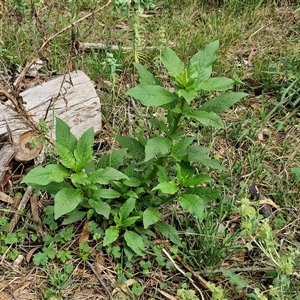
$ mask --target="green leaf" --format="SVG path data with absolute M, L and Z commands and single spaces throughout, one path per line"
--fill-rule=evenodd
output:
M 175 194 L 178 190 L 179 189 L 177 185 L 173 182 L 171 181 L 169 182 L 162 182 L 160 183 L 152 189 L 152 191 L 159 190 L 163 193 L 166 194 L 171 194 L 171 195 Z
M 117 135 L 116 137 L 115 137 L 117 141 L 123 148 L 127 148 L 128 154 L 133 157 L 144 157 L 145 155 L 144 148 L 140 142 L 133 138 L 127 137 L 125 137 Z
M 196 87 L 197 91 L 224 91 L 229 89 L 233 87 L 235 83 L 235 81 L 231 79 L 224 77 L 219 77 L 215 78 L 210 78 L 202 83 Z
M 162 215 L 161 214 L 157 209 L 153 207 L 148 207 L 143 213 L 143 224 L 145 229 L 154 224 L 160 219 Z
M 293 180 L 300 181 L 300 168 L 294 167 L 296 168 L 293 168 L 291 169 L 292 177 Z
M 198 94 L 196 90 L 192 89 L 188 90 L 183 89 L 179 89 L 177 92 L 179 97 L 183 97 L 187 102 L 189 105 L 193 99 L 194 100 L 197 95 Z
M 139 79 L 141 84 L 144 85 L 160 85 L 160 83 L 158 79 L 142 65 L 138 63 L 135 63 L 133 64 L 137 70 L 139 74 Z
M 189 146 L 187 149 L 188 157 L 189 155 L 189 160 L 193 162 L 198 162 L 202 157 L 207 155 L 211 150 L 210 148 L 205 147 L 197 145 L 192 145 L 194 146 Z
M 153 158 L 157 155 L 163 155 L 167 154 L 170 149 L 172 144 L 170 140 L 168 138 L 162 137 L 155 137 L 150 139 L 149 139 L 146 145 L 145 150 L 146 155 L 145 160 L 146 161 L 148 161 Z
M 91 183 L 86 173 L 84 172 L 80 172 L 76 173 L 72 173 L 70 177 L 72 182 L 75 186 L 79 186 L 81 185 L 85 186 L 90 184 Z
M 70 128 L 64 121 L 57 117 L 56 118 L 56 143 L 61 145 L 65 147 L 71 151 L 72 152 L 74 151 L 77 141 L 76 137 L 71 133 Z
M 139 100 L 143 105 L 152 107 L 156 107 L 164 105 L 173 102 L 177 97 L 176 95 L 170 92 L 166 89 L 160 86 L 156 85 L 155 86 L 149 85 L 141 85 L 143 86 L 138 86 L 131 89 L 126 92 L 126 95 L 134 97 L 134 98 Z
M 64 220 L 63 219 L 62 225 L 66 225 L 70 224 L 83 220 L 87 213 L 84 211 L 80 211 L 76 210 L 71 212 L 70 212 Z
M 229 278 L 229 281 L 231 284 L 236 286 L 236 290 L 239 292 L 241 292 L 245 287 L 249 285 L 249 282 L 245 280 L 239 275 L 236 274 L 232 271 L 228 269 L 221 269 L 222 273 L 223 273 L 224 277 Z
M 208 187 L 195 187 L 197 188 L 192 188 L 187 190 L 186 193 L 189 194 L 195 194 L 197 195 L 206 202 L 209 202 L 215 200 L 219 195 L 220 194 L 219 191 L 216 190 Z
M 126 219 L 122 221 L 122 227 L 126 227 L 125 228 L 133 225 L 136 221 L 141 219 L 141 217 L 139 216 L 132 216 L 134 217 L 129 217 Z
M 7 233 L 7 234 L 4 240 L 5 242 L 5 244 L 10 245 L 11 245 L 18 242 L 18 241 L 17 237 L 15 233 Z
M 74 156 L 76 160 L 76 164 L 75 165 L 77 170 L 81 170 L 86 167 L 86 166 L 93 158 L 93 152 L 94 132 L 94 128 L 90 128 L 82 135 L 77 144 L 74 151 Z
M 146 254 L 144 242 L 141 236 L 134 232 L 130 231 L 126 231 L 124 235 L 124 238 L 128 247 L 129 247 L 138 255 L 142 256 Z
M 105 235 L 103 241 L 103 246 L 106 246 L 111 244 L 118 239 L 119 235 L 119 230 L 118 228 L 114 226 L 110 226 L 107 230 L 106 228 Z
M 174 243 L 178 245 L 182 244 L 178 234 L 177 229 L 172 226 L 163 222 L 158 222 L 154 224 L 154 227 L 167 238 L 171 240 Z
M 128 198 L 121 207 L 119 213 L 119 217 L 120 215 L 121 220 L 125 220 L 130 214 L 134 209 L 135 208 L 136 200 L 135 198 Z
M 207 45 L 201 50 L 194 55 L 189 62 L 188 71 L 191 77 L 195 78 L 196 80 L 195 86 L 197 86 L 208 79 L 211 75 L 212 71 L 212 65 L 216 59 L 216 52 L 218 51 L 219 47 L 219 41 L 215 41 Z
M 55 143 L 55 147 L 58 153 L 60 161 L 64 166 L 73 170 L 76 170 L 76 161 L 73 152 L 66 147 L 57 143 Z
M 222 113 L 223 112 L 240 100 L 244 97 L 248 95 L 248 94 L 241 92 L 229 92 L 217 97 L 209 100 L 201 106 L 200 111 L 214 112 L 218 114 Z
M 91 207 L 95 210 L 97 214 L 104 216 L 107 219 L 109 219 L 109 216 L 111 209 L 109 205 L 107 203 L 103 202 L 100 200 L 94 201 L 96 200 L 89 199 L 88 202 Z
M 36 266 L 43 265 L 41 266 L 45 266 L 48 262 L 48 257 L 46 253 L 38 252 L 40 253 L 36 253 L 33 257 L 33 261 Z
M 187 179 L 184 183 L 185 186 L 192 187 L 205 183 L 208 183 L 212 181 L 210 177 L 208 175 L 200 174 L 195 176 L 194 176 L 187 178 Z
M 179 197 L 179 202 L 183 209 L 185 209 L 195 216 L 200 220 L 203 220 L 204 210 L 206 202 L 198 196 L 194 194 L 185 194 L 187 193 L 183 194 Z
M 190 119 L 194 119 L 206 126 L 211 126 L 217 128 L 224 128 L 224 126 L 222 120 L 217 114 L 213 112 L 201 111 L 196 111 L 186 114 L 186 117 Z
M 58 183 L 56 182 L 51 182 L 48 184 L 44 186 L 42 185 L 31 183 L 30 182 L 30 186 L 37 190 L 41 190 L 46 192 L 53 196 L 59 191 L 63 189 L 64 188 L 72 188 L 72 186 L 66 182 L 64 181 Z
M 180 74 L 184 72 L 184 65 L 177 55 L 172 49 L 167 47 L 162 51 L 161 60 L 163 64 L 166 68 L 168 71 L 169 75 L 175 78 L 179 76 Z
M 123 162 L 124 158 L 127 153 L 127 149 L 126 148 L 122 148 L 117 150 L 112 151 L 109 153 L 100 158 L 97 164 L 96 169 L 98 169 L 108 167 L 112 167 L 116 169 L 117 169 L 121 166 L 123 166 Z
M 21 183 L 32 184 L 36 184 L 41 185 L 41 186 L 50 184 L 52 182 L 61 182 L 67 177 L 70 175 L 68 171 L 69 170 L 67 170 L 61 166 L 55 164 L 51 164 L 44 167 L 39 166 L 33 169 L 25 176 L 21 182 Z
M 83 197 L 79 190 L 76 190 L 72 188 L 66 188 L 61 190 L 55 195 L 54 202 L 54 215 L 55 219 L 57 219 L 63 215 L 67 214 L 72 211 L 79 205 L 83 198 Z
M 173 146 L 172 150 L 172 154 L 180 154 L 186 151 L 186 150 L 194 140 L 196 138 L 192 137 L 183 137 L 178 143 Z
M 113 168 L 109 167 L 108 167 L 104 169 L 99 169 L 91 172 L 87 174 L 92 183 L 106 184 L 110 184 L 113 181 L 117 181 L 123 179 L 129 179 L 126 175 L 119 171 Z
M 153 118 L 149 120 L 151 121 L 150 122 L 151 124 L 156 126 L 164 132 L 167 133 L 168 129 L 168 127 L 167 127 L 165 122 L 164 121 Z
M 137 187 L 141 185 L 142 183 L 142 181 L 136 178 L 133 177 L 129 178 L 130 179 L 124 181 L 124 185 L 131 187 Z
M 114 199 L 120 197 L 121 194 L 116 191 L 112 189 L 100 189 L 98 195 L 101 197 L 99 198 L 110 199 Z

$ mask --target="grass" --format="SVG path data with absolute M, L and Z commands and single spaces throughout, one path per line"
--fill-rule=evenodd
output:
M 235 88 L 248 92 L 251 96 L 222 115 L 226 130 L 202 130 L 191 125 L 191 130 L 198 132 L 200 141 L 213 149 L 213 154 L 224 165 L 224 172 L 214 174 L 215 181 L 213 185 L 222 193 L 217 202 L 207 208 L 205 221 L 201 222 L 174 207 L 166 207 L 165 219 L 177 227 L 186 243 L 183 249 L 168 248 L 175 259 L 179 257 L 194 270 L 226 291 L 228 299 L 239 296 L 243 299 L 265 299 L 254 290 L 258 288 L 270 299 L 294 299 L 299 293 L 299 222 L 300 205 L 299 198 L 300 183 L 292 180 L 291 169 L 300 165 L 299 146 L 299 116 L 296 109 L 286 103 L 270 114 L 279 101 L 278 94 L 288 80 L 279 58 L 296 58 L 300 51 L 299 34 L 299 1 L 237 1 L 233 0 L 213 1 L 170 1 L 159 2 L 148 18 L 141 18 L 139 26 L 141 61 L 162 79 L 167 77 L 159 62 L 160 50 L 145 51 L 143 47 L 169 45 L 185 61 L 210 41 L 219 39 L 221 44 L 218 60 L 214 67 L 215 75 L 235 78 L 247 83 Z M 123 94 L 130 86 L 135 85 L 136 76 L 131 64 L 134 59 L 133 51 L 113 51 L 121 70 L 112 73 L 111 66 L 102 64 L 106 58 L 106 51 L 79 52 L 70 50 L 72 32 L 67 30 L 55 38 L 41 53 L 36 53 L 44 40 L 105 2 L 85 1 L 34 1 L 33 7 L 27 1 L 7 0 L 0 8 L 0 70 L 13 72 L 15 64 L 23 66 L 38 55 L 47 62 L 42 72 L 55 71 L 64 72 L 70 69 L 83 69 L 96 83 L 102 103 L 105 125 L 100 139 L 111 141 L 114 133 L 131 134 L 130 130 L 144 130 L 144 122 L 138 123 L 139 116 L 127 115 L 127 100 Z M 95 274 L 105 271 L 105 286 L 112 286 L 118 291 L 119 299 L 161 299 L 164 294 L 175 295 L 179 289 L 196 290 L 188 279 L 181 274 L 161 252 L 161 245 L 155 245 L 152 250 L 155 254 L 146 258 L 152 265 L 128 262 L 124 253 L 116 247 L 107 251 L 99 246 L 98 240 L 92 238 L 90 242 L 91 249 L 79 248 L 78 239 L 83 224 L 72 230 L 72 240 L 68 236 L 60 237 L 62 227 L 45 213 L 43 217 L 45 227 L 58 250 L 71 249 L 71 258 L 66 261 L 73 264 L 73 269 L 67 267 L 59 274 L 64 262 L 57 257 L 53 260 L 49 253 L 39 258 L 50 261 L 46 265 L 30 262 L 18 270 L 9 267 L 13 260 L 6 253 L 10 240 L 1 239 L 1 249 L 4 277 L 2 281 L 4 287 L 12 280 L 16 282 L 15 290 L 21 287 L 21 278 L 25 278 L 30 288 L 25 288 L 31 299 L 41 299 L 52 296 L 58 299 L 83 299 L 84 293 L 88 299 L 95 299 L 95 292 L 107 296 L 105 289 L 96 285 L 97 279 Z M 279 254 L 277 262 L 295 254 L 294 274 L 280 274 L 273 270 L 263 271 L 273 261 L 248 239 L 236 235 L 244 220 L 241 211 L 241 198 L 248 196 L 247 187 L 253 182 L 257 184 L 261 193 L 279 206 L 280 210 L 274 210 L 269 222 L 273 232 Z M 114 11 L 111 4 L 103 11 L 73 27 L 73 36 L 77 41 L 96 42 L 132 47 L 134 40 L 134 20 Z M 23 255 L 27 255 L 35 244 L 30 234 L 36 234 L 35 224 L 28 221 L 28 236 L 18 236 L 18 241 L 11 244 Z M 208 270 L 217 270 L 221 267 L 237 268 L 241 270 L 228 275 L 222 273 L 208 274 Z M 87 251 L 96 264 L 92 270 L 84 258 Z M 151 111 L 137 106 L 146 123 Z M 1 212 L 4 227 L 10 217 L 8 213 Z M 41 197 L 43 205 L 48 204 L 48 199 Z M 276 286 L 280 289 L 272 292 L 270 285 Z M 139 296 L 139 284 L 145 288 Z M 7 238 L 6 229 L 2 227 L 1 232 Z M 255 271 L 246 271 L 249 266 L 254 266 Z M 264 222 L 255 215 L 253 221 Z M 272 244 L 272 240 L 267 240 L 266 247 Z M 209 293 L 204 291 L 205 298 L 209 299 Z M 275 67 L 278 71 L 274 74 L 270 73 Z M 23 190 L 18 186 L 13 187 L 17 190 Z M 6 287 L 1 293 L 8 292 Z

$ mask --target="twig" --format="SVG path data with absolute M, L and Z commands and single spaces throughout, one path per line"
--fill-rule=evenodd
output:
M 104 6 L 100 7 L 94 11 L 80 18 L 51 36 L 43 42 L 43 43 L 37 52 L 39 54 L 53 39 L 59 35 L 77 24 L 88 18 L 102 10 L 106 7 L 111 3 L 111 0 L 109 0 Z M 37 60 L 36 56 L 29 64 L 27 64 L 13 84 L 16 88 L 23 79 L 30 68 L 35 62 Z
M 106 286 L 99 275 L 98 274 L 92 264 L 88 261 L 86 261 L 86 262 L 93 272 L 95 276 L 96 276 L 98 280 L 101 284 L 109 296 L 109 299 L 112 300 L 114 299 L 112 295 L 109 290 L 108 290 Z
M 94 49 L 92 50 L 110 50 L 117 51 L 120 49 L 126 51 L 132 51 L 133 49 L 133 47 L 114 45 L 109 45 L 102 43 L 95 43 L 83 42 L 79 42 L 78 47 L 82 51 Z M 143 47 L 143 50 L 161 50 L 164 48 L 160 46 L 149 46 L 147 47 Z
M 182 274 L 185 276 L 186 276 L 185 272 L 179 268 L 175 261 L 173 259 L 165 249 L 163 248 L 162 250 L 164 254 L 169 258 L 174 265 L 177 270 Z M 204 297 L 201 291 L 198 286 L 194 283 L 193 279 L 189 277 L 187 277 L 190 282 L 199 293 L 200 295 L 202 300 L 204 300 Z M 206 286 L 205 286 L 205 287 L 209 288 Z
M 24 209 L 25 209 L 26 205 L 32 194 L 33 190 L 33 188 L 29 186 L 28 186 L 21 201 L 20 201 L 17 212 L 15 214 L 12 218 L 10 224 L 9 232 L 11 233 L 14 229 L 19 220 L 20 216 L 19 212 Z

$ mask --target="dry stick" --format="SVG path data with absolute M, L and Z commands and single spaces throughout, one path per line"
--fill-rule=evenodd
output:
M 101 278 L 96 271 L 92 264 L 88 261 L 85 262 L 89 265 L 89 266 L 93 272 L 95 276 L 96 276 L 98 280 L 101 284 L 109 296 L 109 297 L 111 300 L 115 299 L 113 297 L 104 283 Z
M 191 268 L 191 267 L 182 260 L 179 255 L 176 254 L 176 259 L 191 273 L 192 273 L 193 276 L 197 278 L 200 283 L 205 287 L 211 291 L 211 290 L 208 285 L 208 282 L 203 278 L 196 272 L 192 269 Z
M 95 43 L 83 42 L 79 42 L 79 49 L 84 51 L 87 50 L 112 50 L 116 51 L 120 49 L 120 48 L 125 51 L 132 51 L 133 49 L 133 47 L 129 47 L 123 46 L 121 47 L 117 45 L 109 45 L 102 43 Z M 164 49 L 160 46 L 149 46 L 142 49 L 147 50 L 161 50 Z
M 176 263 L 165 249 L 163 248 L 162 250 L 167 257 L 169 258 L 174 265 L 177 270 L 182 274 L 185 276 L 186 275 L 184 271 L 180 269 Z M 204 297 L 201 291 L 198 286 L 194 283 L 193 279 L 189 277 L 187 277 L 190 282 L 199 293 L 201 297 L 202 300 L 204 300 Z M 205 287 L 207 287 L 206 284 Z
M 45 41 L 43 43 L 37 52 L 39 54 L 45 47 L 49 42 L 59 35 L 72 27 L 77 24 L 102 10 L 106 7 L 111 3 L 111 0 L 109 0 L 104 6 L 100 7 L 94 11 L 86 15 L 75 21 L 66 27 L 62 29 L 56 33 L 51 36 Z M 27 64 L 13 84 L 17 88 L 19 84 L 23 79 L 30 68 L 35 62 L 37 58 L 35 58 L 28 64 Z
M 17 212 L 15 214 L 12 218 L 10 224 L 9 232 L 11 233 L 14 229 L 20 218 L 20 216 L 19 211 L 24 210 L 28 201 L 32 195 L 33 189 L 32 187 L 28 186 L 21 201 L 20 201 Z

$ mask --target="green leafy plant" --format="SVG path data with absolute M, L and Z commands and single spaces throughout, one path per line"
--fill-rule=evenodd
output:
M 72 133 L 68 125 L 56 117 L 56 139 L 55 146 L 58 153 L 58 164 L 51 164 L 31 170 L 22 181 L 38 189 L 44 190 L 54 196 L 54 219 L 49 215 L 49 223 L 53 226 L 60 217 L 66 216 L 62 224 L 68 224 L 86 217 L 104 220 L 102 227 L 104 231 L 103 246 L 110 247 L 120 236 L 124 236 L 124 250 L 129 261 L 135 255 L 145 255 L 150 236 L 155 236 L 152 226 L 176 245 L 181 245 L 181 240 L 175 227 L 161 221 L 162 215 L 160 208 L 178 201 L 182 208 L 201 220 L 205 219 L 205 205 L 218 197 L 219 192 L 207 186 L 212 180 L 209 175 L 210 169 L 221 170 L 222 168 L 218 161 L 209 157 L 210 149 L 201 145 L 196 135 L 186 133 L 191 121 L 203 127 L 210 126 L 221 130 L 224 126 L 219 114 L 244 97 L 246 93 L 232 92 L 221 93 L 232 87 L 236 82 L 228 78 L 222 77 L 211 78 L 212 67 L 220 43 L 216 40 L 194 55 L 186 67 L 172 49 L 166 48 L 162 53 L 162 62 L 173 79 L 173 92 L 160 85 L 159 80 L 140 64 L 135 64 L 139 74 L 141 84 L 129 90 L 127 95 L 135 98 L 148 107 L 160 107 L 164 111 L 163 115 L 149 120 L 151 127 L 149 132 L 136 138 L 130 137 L 116 136 L 116 139 L 122 147 L 101 157 L 97 164 L 94 160 L 92 147 L 94 138 L 93 128 L 87 130 L 78 141 Z M 216 90 L 217 97 L 206 97 Z M 116 248 L 113 252 L 117 255 Z

